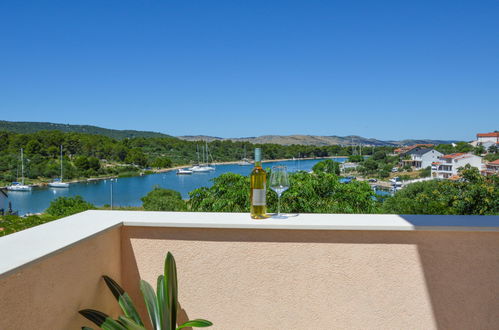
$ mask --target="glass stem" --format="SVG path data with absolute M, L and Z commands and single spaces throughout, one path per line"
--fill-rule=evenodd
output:
M 278 216 L 280 216 L 280 204 L 281 194 L 278 194 Z

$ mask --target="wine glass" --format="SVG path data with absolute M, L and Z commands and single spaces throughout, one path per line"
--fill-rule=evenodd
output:
M 272 169 L 270 179 L 270 188 L 276 192 L 278 196 L 278 212 L 276 217 L 281 218 L 282 216 L 280 212 L 280 201 L 282 193 L 289 188 L 289 180 L 286 166 L 273 166 Z

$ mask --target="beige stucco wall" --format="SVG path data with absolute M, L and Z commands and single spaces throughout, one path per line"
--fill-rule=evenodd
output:
M 140 276 L 155 286 L 157 276 L 161 272 L 166 251 L 171 251 L 177 260 L 180 296 L 184 317 L 209 319 L 215 323 L 214 329 L 499 329 L 499 233 L 489 232 L 367 231 L 261 230 L 235 229 L 187 229 L 147 227 L 127 227 L 123 229 L 122 252 L 123 283 L 138 302 L 141 294 L 135 288 Z
M 81 325 L 95 326 L 77 313 L 79 309 L 91 308 L 100 310 L 109 314 L 117 314 L 119 308 L 116 302 L 101 279 L 102 274 L 107 274 L 121 282 L 120 234 L 121 228 L 114 228 L 92 237 L 34 263 L 29 264 L 14 272 L 0 277 L 0 329 L 32 330 L 81 329 Z

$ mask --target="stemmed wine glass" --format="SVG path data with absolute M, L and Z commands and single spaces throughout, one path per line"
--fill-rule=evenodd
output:
M 278 212 L 276 217 L 281 218 L 282 216 L 280 212 L 280 201 L 282 193 L 289 188 L 289 180 L 286 166 L 274 166 L 271 173 L 270 180 L 270 188 L 276 192 L 278 196 Z

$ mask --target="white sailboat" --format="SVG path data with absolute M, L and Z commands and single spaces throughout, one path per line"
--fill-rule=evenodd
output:
M 206 145 L 204 150 L 203 148 L 203 164 L 194 165 L 193 167 L 192 167 L 188 169 L 194 173 L 198 173 L 215 171 L 215 167 L 209 166 L 209 160 L 210 154 L 209 156 L 208 145 L 206 141 Z
M 244 155 L 242 159 L 237 164 L 237 165 L 242 166 L 248 166 L 252 165 L 252 162 L 247 158 L 246 157 L 246 147 L 244 147 Z
M 24 184 L 24 163 L 23 154 L 23 150 L 21 147 L 21 173 L 22 175 L 21 182 L 14 182 L 9 186 L 7 186 L 7 190 L 12 191 L 31 191 L 32 189 L 32 187 Z
M 63 182 L 63 161 L 62 148 L 62 144 L 60 147 L 60 178 L 55 180 L 47 185 L 50 187 L 55 188 L 67 188 L 69 187 L 69 183 L 67 183 Z

